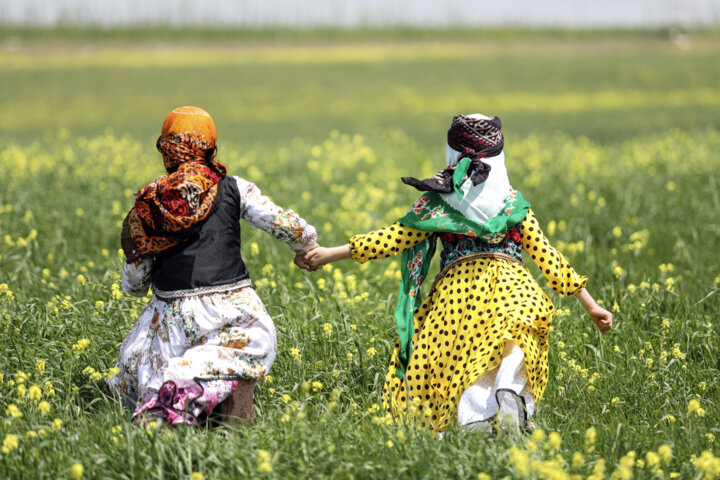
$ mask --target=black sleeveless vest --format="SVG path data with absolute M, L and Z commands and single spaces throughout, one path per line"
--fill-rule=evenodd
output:
M 155 294 L 161 298 L 173 298 L 222 291 L 251 285 L 249 275 L 241 256 L 240 218 L 241 210 L 241 198 L 235 179 L 226 175 L 218 184 L 220 199 L 216 209 L 193 237 L 167 252 L 154 258 L 152 266 L 151 277 Z

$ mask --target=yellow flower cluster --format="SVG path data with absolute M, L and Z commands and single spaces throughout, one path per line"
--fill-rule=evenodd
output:
M 333 329 L 333 325 L 330 323 L 324 323 L 323 325 L 324 333 L 327 338 L 330 338 L 332 335 Z
M 687 409 L 688 414 L 694 414 L 700 417 L 705 417 L 705 410 L 701 406 L 699 400 L 695 399 L 692 399 L 688 402 Z
M 90 344 L 90 340 L 86 338 L 82 338 L 72 345 L 72 351 L 77 354 L 81 353 L 87 349 Z
M 720 458 L 714 456 L 711 450 L 704 450 L 699 458 L 693 455 L 691 458 L 691 462 L 695 467 L 704 480 L 714 480 L 720 478 Z
M 272 464 L 270 460 L 270 453 L 266 450 L 261 449 L 257 451 L 256 459 L 257 465 L 256 469 L 258 473 L 270 473 L 273 469 Z

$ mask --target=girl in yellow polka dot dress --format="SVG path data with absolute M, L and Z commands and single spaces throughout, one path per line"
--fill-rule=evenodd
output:
M 543 234 L 528 202 L 510 186 L 505 168 L 500 118 L 477 115 L 456 115 L 448 134 L 446 168 L 427 181 L 404 176 L 403 182 L 425 192 L 406 215 L 389 227 L 352 237 L 347 245 L 331 248 L 317 247 L 304 257 L 312 267 L 346 258 L 361 263 L 402 253 L 402 279 L 395 316 L 399 337 L 390 362 L 383 390 L 384 408 L 397 414 L 414 412 L 435 431 L 443 431 L 455 419 L 465 430 L 490 430 L 492 419 L 525 427 L 548 382 L 548 334 L 554 310 L 552 303 L 523 265 L 521 251 L 525 251 L 542 271 L 555 291 L 565 296 L 576 295 L 602 333 L 612 328 L 612 314 L 598 306 L 585 288 L 587 279 L 574 271 L 560 252 L 554 249 Z M 435 279 L 427 299 L 422 300 L 419 287 L 426 276 L 438 238 L 442 245 L 441 270 Z

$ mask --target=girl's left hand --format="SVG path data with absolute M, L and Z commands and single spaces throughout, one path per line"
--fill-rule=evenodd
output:
M 613 324 L 613 314 L 610 312 L 598 306 L 593 307 L 595 308 L 588 309 L 588 313 L 595 324 L 602 334 L 604 334 L 612 328 Z

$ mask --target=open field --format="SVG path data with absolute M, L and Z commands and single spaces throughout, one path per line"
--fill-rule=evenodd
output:
M 71 36 L 67 38 L 9 31 L 0 54 L 0 136 L 25 143 L 61 125 L 76 135 L 96 135 L 111 127 L 117 134 L 130 133 L 143 140 L 155 137 L 159 113 L 185 103 L 202 105 L 215 116 L 222 139 L 244 145 L 272 142 L 286 145 L 294 136 L 322 141 L 331 129 L 368 135 L 379 129 L 397 127 L 425 146 L 434 145 L 454 112 L 472 110 L 500 113 L 509 140 L 534 132 L 560 131 L 605 142 L 672 128 L 695 129 L 717 124 L 720 106 L 718 33 L 691 34 L 671 42 L 667 34 L 558 34 L 518 33 L 516 38 L 505 32 L 439 34 L 435 37 L 368 32 L 363 36 L 340 36 L 336 42 L 309 35 L 259 35 L 253 40 L 227 31 L 225 35 L 191 33 L 165 37 L 139 33 L 110 42 L 96 33 L 86 42 Z
M 157 37 L 90 41 L 59 35 L 50 42 L 19 31 L 20 40 L 6 41 L 0 60 L 0 382 L 0 478 L 66 478 L 79 463 L 86 478 L 190 478 L 193 471 L 210 478 L 683 478 L 720 478 L 719 378 L 720 238 L 720 47 L 714 34 L 691 34 L 687 50 L 658 35 L 513 35 L 423 38 L 408 36 L 284 40 L 211 38 L 159 43 Z M 254 181 L 278 204 L 295 209 L 318 228 L 321 244 L 341 244 L 352 234 L 386 225 L 403 214 L 417 195 L 398 180 L 401 175 L 429 175 L 443 165 L 444 134 L 454 113 L 480 111 L 503 118 L 510 180 L 528 198 L 548 237 L 590 281 L 587 289 L 616 315 L 617 329 L 600 337 L 575 300 L 562 298 L 545 288 L 558 310 L 551 336 L 551 380 L 534 418 L 538 429 L 532 437 L 502 434 L 492 439 L 452 431 L 440 441 L 408 421 L 396 423 L 379 409 L 380 391 L 395 334 L 392 316 L 399 275 L 398 258 L 360 266 L 347 261 L 311 274 L 290 267 L 291 251 L 263 233 L 243 226 L 243 253 L 259 293 L 279 328 L 279 356 L 270 377 L 258 387 L 258 424 L 232 432 L 194 427 L 157 432 L 132 426 L 119 403 L 106 395 L 102 380 L 116 360 L 118 346 L 147 302 L 120 294 L 119 226 L 137 190 L 163 172 L 154 143 L 165 113 L 181 104 L 198 104 L 214 115 L 219 130 L 219 157 L 233 173 Z M 546 280 L 531 266 L 542 287 Z

